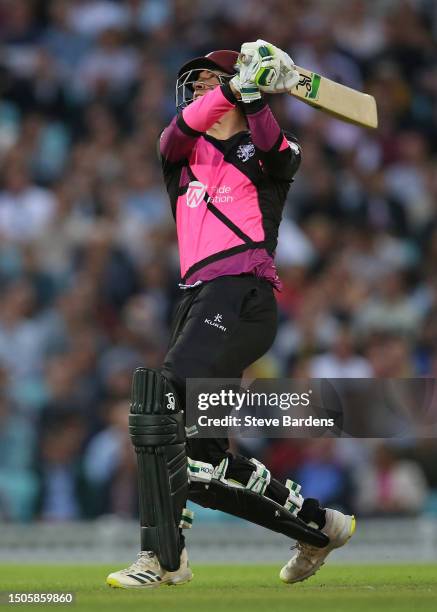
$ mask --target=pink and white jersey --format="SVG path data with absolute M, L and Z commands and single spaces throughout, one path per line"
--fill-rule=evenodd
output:
M 249 130 L 235 134 L 227 140 L 219 140 L 206 134 L 207 130 L 225 114 L 234 108 L 237 102 L 228 84 L 222 85 L 194 101 L 177 116 L 163 132 L 160 141 L 160 151 L 164 177 L 177 227 L 182 283 L 187 284 L 210 280 L 218 276 L 251 273 L 268 279 L 276 288 L 280 286 L 273 259 L 284 202 L 294 175 L 300 163 L 300 147 L 292 136 L 283 134 L 266 102 L 261 100 L 244 105 Z

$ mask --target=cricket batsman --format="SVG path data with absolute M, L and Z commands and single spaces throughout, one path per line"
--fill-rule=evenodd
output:
M 193 578 L 182 529 L 191 526 L 193 513 L 185 508 L 188 498 L 202 506 L 226 512 L 297 540 L 294 555 L 280 571 L 281 580 L 289 584 L 301 581 L 316 573 L 332 550 L 344 545 L 355 531 L 355 518 L 320 506 L 317 500 L 303 497 L 299 485 L 291 480 L 281 484 L 260 461 L 230 454 L 228 439 L 186 438 L 184 418 L 186 378 L 241 378 L 243 371 L 271 347 L 277 330 L 277 307 L 273 289 L 281 289 L 274 262 L 279 225 L 285 199 L 301 160 L 300 146 L 293 136 L 282 131 L 263 95 L 288 92 L 300 78 L 291 57 L 271 44 L 262 40 L 243 44 L 240 53 L 230 50 L 215 51 L 190 61 L 180 68 L 176 85 L 177 114 L 160 136 L 159 151 L 163 174 L 177 228 L 183 294 L 174 319 L 169 349 L 160 370 L 138 368 L 133 377 L 129 430 L 138 461 L 141 550 L 131 567 L 108 574 L 107 583 L 113 587 L 141 589 L 188 582 Z

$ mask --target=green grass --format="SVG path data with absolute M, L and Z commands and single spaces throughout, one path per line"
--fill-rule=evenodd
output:
M 39 592 L 76 592 L 76 604 L 61 608 L 91 612 L 122 611 L 227 612 L 265 611 L 272 612 L 320 612 L 360 612 L 364 611 L 405 612 L 437 611 L 437 565 L 360 565 L 344 566 L 333 564 L 321 569 L 317 575 L 305 582 L 295 585 L 283 585 L 278 578 L 278 566 L 193 566 L 194 580 L 189 584 L 171 587 L 166 586 L 146 591 L 130 591 L 110 588 L 105 585 L 105 574 L 118 568 L 114 566 L 90 565 L 58 565 L 20 566 L 0 565 L 0 591 Z M 40 605 L 18 605 L 19 609 L 43 609 Z

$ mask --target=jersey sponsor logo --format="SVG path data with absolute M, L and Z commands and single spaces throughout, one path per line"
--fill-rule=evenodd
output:
M 237 150 L 237 156 L 242 162 L 246 162 L 247 161 L 255 154 L 255 147 L 253 143 L 249 143 L 249 144 L 240 145 Z
M 188 189 L 186 195 L 186 200 L 187 206 L 191 208 L 195 208 L 199 206 L 203 200 L 206 193 L 207 185 L 205 185 L 199 181 L 191 181 L 188 186 Z
M 208 186 L 198 181 L 190 181 L 186 194 L 186 203 L 189 208 L 197 208 L 205 198 Z M 216 186 L 211 186 L 210 193 L 207 198 L 207 202 L 215 205 L 219 204 L 232 203 L 235 198 L 231 195 L 232 189 L 229 185 L 220 185 Z
M 213 186 L 210 191 L 211 195 L 208 198 L 208 202 L 213 204 L 217 204 L 232 203 L 234 199 L 232 195 L 231 196 L 232 188 L 227 185 L 220 185 L 218 186 Z

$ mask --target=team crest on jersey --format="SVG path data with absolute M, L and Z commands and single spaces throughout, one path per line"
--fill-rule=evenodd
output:
M 248 143 L 250 144 L 240 145 L 237 150 L 237 156 L 241 161 L 245 162 L 249 160 L 255 153 L 255 147 L 253 143 Z
M 188 189 L 186 193 L 186 202 L 187 206 L 191 208 L 195 208 L 199 206 L 203 200 L 207 189 L 207 185 L 205 185 L 199 181 L 191 181 L 188 186 Z

